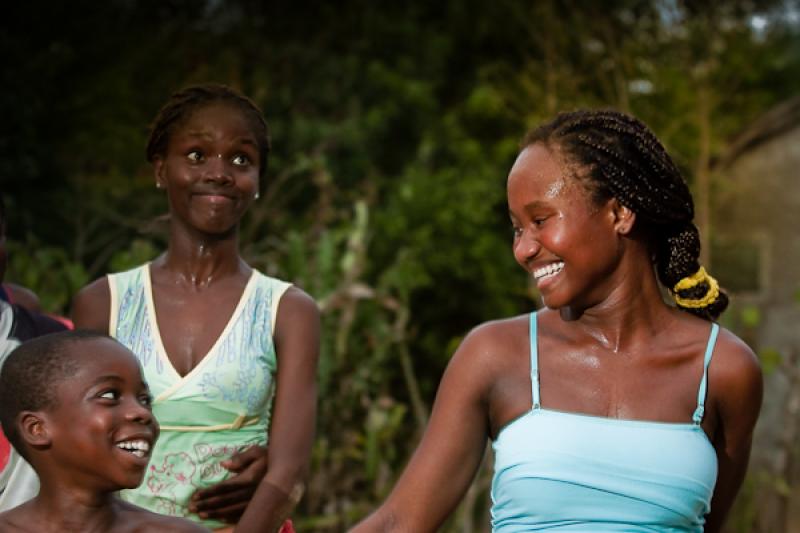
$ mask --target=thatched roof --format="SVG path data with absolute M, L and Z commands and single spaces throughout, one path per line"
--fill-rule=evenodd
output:
M 759 146 L 765 142 L 784 133 L 800 125 L 800 96 L 796 96 L 777 105 L 762 115 L 753 123 L 734 138 L 729 147 L 716 163 L 716 168 L 726 168 L 744 154 Z

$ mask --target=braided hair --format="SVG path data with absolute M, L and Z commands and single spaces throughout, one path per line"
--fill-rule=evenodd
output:
M 718 289 L 716 282 L 699 265 L 700 239 L 698 230 L 693 223 L 694 205 L 690 191 L 679 170 L 652 131 L 638 119 L 615 110 L 579 110 L 561 114 L 530 132 L 523 141 L 523 147 L 538 143 L 557 148 L 570 161 L 576 163 L 586 171 L 575 176 L 583 181 L 594 201 L 598 203 L 612 197 L 635 213 L 651 236 L 654 261 L 660 282 L 671 291 L 679 308 L 708 320 L 715 320 L 728 306 L 728 296 Z
M 173 94 L 164 106 L 160 109 L 151 126 L 146 148 L 147 161 L 152 162 L 158 156 L 163 156 L 166 152 L 172 133 L 198 109 L 213 103 L 226 103 L 238 108 L 246 118 L 249 123 L 257 143 L 259 154 L 259 173 L 263 176 L 267 166 L 267 158 L 270 148 L 270 142 L 268 126 L 260 110 L 253 101 L 228 86 L 216 84 L 205 84 L 187 87 Z

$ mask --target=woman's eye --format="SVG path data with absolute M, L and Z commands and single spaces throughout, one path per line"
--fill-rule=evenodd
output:
M 523 229 L 520 227 L 515 226 L 513 227 L 512 228 L 512 233 L 515 238 L 519 237 L 522 235 Z
M 195 163 L 199 162 L 203 159 L 203 155 L 200 151 L 194 150 L 190 152 L 186 156 L 189 161 Z
M 241 154 L 235 156 L 232 160 L 233 164 L 237 166 L 245 166 L 249 164 L 250 160 L 248 156 Z

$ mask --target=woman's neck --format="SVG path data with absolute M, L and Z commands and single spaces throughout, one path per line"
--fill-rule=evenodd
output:
M 221 236 L 208 236 L 193 234 L 175 228 L 170 234 L 169 246 L 165 254 L 155 261 L 156 265 L 171 273 L 175 276 L 175 282 L 198 288 L 202 288 L 228 276 L 246 272 L 247 266 L 239 255 L 238 242 L 238 233 L 234 232 Z
M 660 286 L 653 271 L 648 262 L 645 268 L 633 266 L 618 273 L 618 279 L 614 281 L 613 288 L 598 302 L 583 309 L 570 307 L 559 309 L 562 320 L 573 322 L 607 349 L 614 352 L 629 351 L 630 347 L 641 341 L 646 341 L 668 328 L 675 320 L 675 313 L 664 302 Z

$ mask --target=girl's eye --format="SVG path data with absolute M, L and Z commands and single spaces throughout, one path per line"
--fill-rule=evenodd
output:
M 533 221 L 535 226 L 540 227 L 545 223 L 547 219 L 545 218 L 538 218 Z
M 240 154 L 234 157 L 232 161 L 234 165 L 239 166 L 245 166 L 249 164 L 250 163 L 250 159 L 246 155 Z
M 199 162 L 203 159 L 203 155 L 200 151 L 194 150 L 190 152 L 186 156 L 189 161 L 195 163 Z
M 515 238 L 517 238 L 521 236 L 523 231 L 524 230 L 520 227 L 515 226 L 513 227 L 512 228 L 512 233 Z
M 100 395 L 99 393 L 99 398 L 101 398 L 115 401 L 119 399 L 119 394 L 117 391 L 113 390 L 103 391 Z
M 152 406 L 152 402 L 153 400 L 152 396 L 149 393 L 141 395 L 139 400 L 142 405 L 148 407 L 148 408 Z

